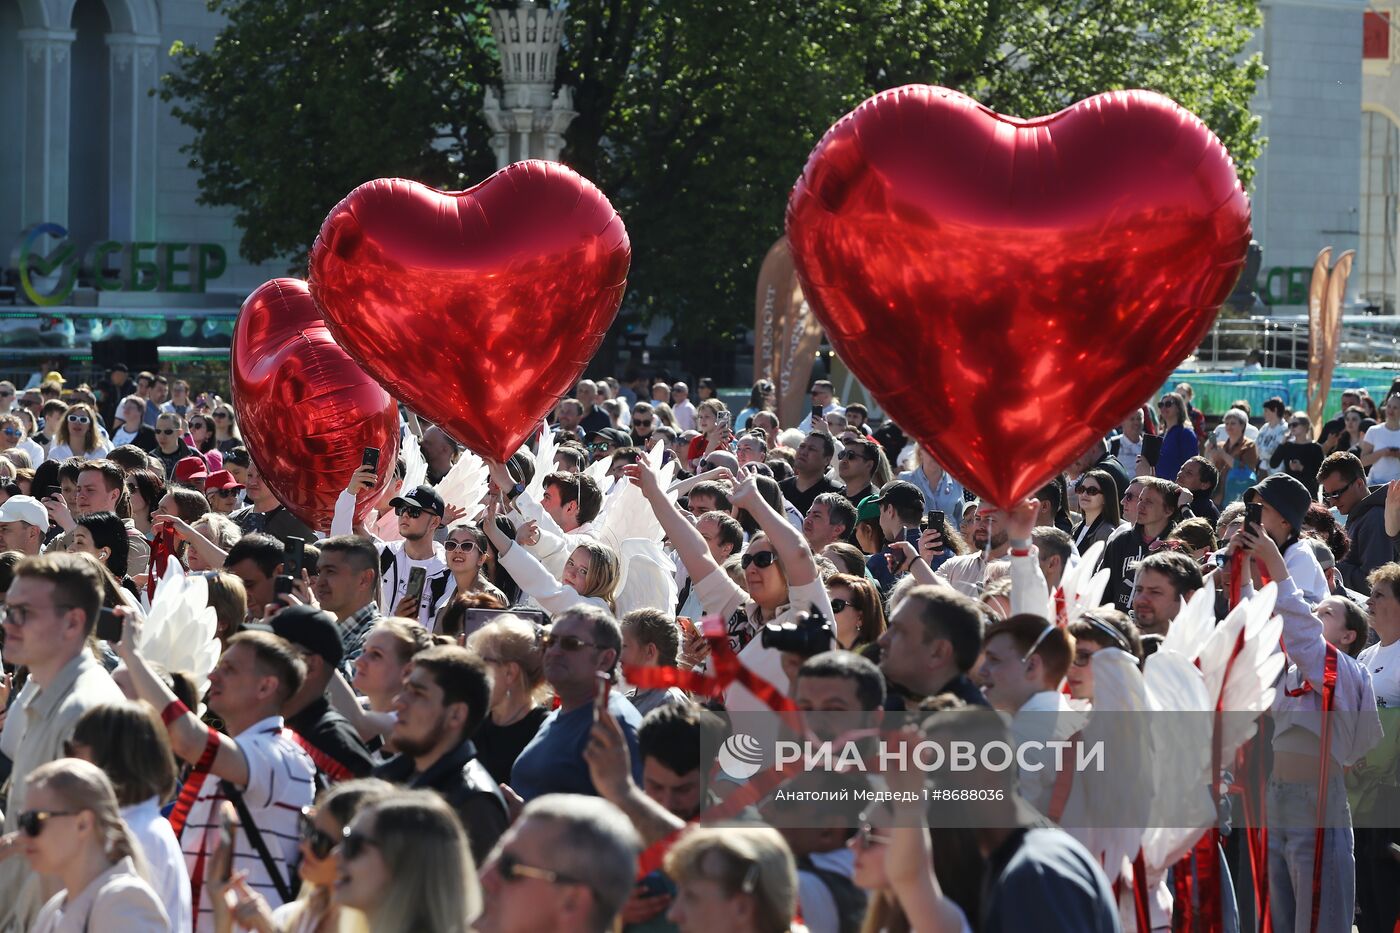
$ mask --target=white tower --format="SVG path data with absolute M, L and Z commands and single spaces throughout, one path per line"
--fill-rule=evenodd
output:
M 534 158 L 557 160 L 564 145 L 563 133 L 577 114 L 572 108 L 572 90 L 565 86 L 554 92 L 557 58 L 566 14 L 536 0 L 519 0 L 514 9 L 497 9 L 490 12 L 492 28 L 501 58 L 503 95 L 489 87 L 485 94 L 484 119 L 492 131 L 491 144 L 499 169 L 519 160 Z

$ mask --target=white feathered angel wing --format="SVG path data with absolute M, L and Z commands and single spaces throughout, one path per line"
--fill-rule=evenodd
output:
M 1077 565 L 1067 569 L 1061 583 L 1061 589 L 1068 618 L 1072 619 L 1084 612 L 1101 606 L 1109 575 L 1107 568 L 1095 573 L 1093 569 L 1097 564 L 1103 549 L 1103 542 L 1096 542 L 1080 559 Z
M 657 518 L 654 510 L 637 485 L 628 479 L 618 483 L 606 498 L 595 525 L 598 529 L 598 539 L 620 553 L 622 544 L 630 539 L 643 539 L 660 546 L 665 539 L 665 532 Z M 668 488 L 677 466 L 673 462 L 660 467 L 658 482 L 663 490 Z
M 639 538 L 621 541 L 618 551 L 621 570 L 621 577 L 615 601 L 617 617 L 621 618 L 634 609 L 649 608 L 659 609 L 668 615 L 673 614 L 677 601 L 677 591 L 675 581 L 675 565 L 664 553 L 657 542 Z
M 1170 650 L 1190 661 L 1196 661 L 1216 628 L 1215 608 L 1216 594 L 1213 576 L 1185 604 L 1171 624 L 1159 650 Z
M 487 494 L 489 471 L 484 461 L 472 451 L 464 449 L 451 469 L 436 487 L 445 502 L 465 510 L 467 520 L 475 520 L 483 509 L 482 501 Z
M 169 563 L 166 575 L 160 579 L 137 647 L 144 657 L 161 665 L 170 671 L 182 671 L 192 675 L 201 697 L 207 688 L 209 675 L 219 658 L 220 645 L 216 638 L 217 613 L 208 603 L 207 580 L 201 575 L 186 575 L 176 560 Z
M 418 437 L 410 431 L 402 431 L 400 454 L 404 458 L 405 468 L 405 476 L 402 488 L 406 490 L 411 490 L 427 482 L 428 465 L 422 454 Z
M 1143 727 L 1151 703 L 1145 681 L 1133 657 L 1118 649 L 1106 648 L 1096 652 L 1091 659 L 1094 687 L 1094 705 L 1081 734 L 1081 748 L 1103 748 L 1103 770 L 1092 767 L 1074 773 L 1073 782 L 1061 821 L 1063 826 L 1089 849 L 1114 881 L 1142 845 L 1143 827 L 1148 826 L 1151 801 L 1142 789 L 1151 785 L 1153 770 L 1153 744 L 1151 731 Z
M 1152 713 L 1151 731 L 1153 736 L 1154 760 L 1149 785 L 1153 806 L 1143 842 L 1144 859 L 1151 875 L 1166 869 L 1182 857 L 1217 816 L 1209 789 L 1211 756 L 1208 717 L 1213 706 L 1202 673 L 1193 662 L 1173 650 L 1163 648 L 1148 658 L 1143 671 Z
M 554 432 L 545 424 L 540 431 L 535 453 L 535 472 L 525 491 L 535 503 L 542 501 L 544 489 L 544 477 L 555 469 L 554 460 L 558 446 Z
M 612 464 L 613 457 L 610 456 L 602 460 L 589 464 L 583 471 L 596 482 L 600 489 L 606 492 L 610 487 L 610 482 L 608 478 L 608 472 Z

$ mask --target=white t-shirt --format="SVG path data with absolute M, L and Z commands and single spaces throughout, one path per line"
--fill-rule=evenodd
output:
M 1400 430 L 1391 430 L 1382 422 L 1371 427 L 1365 432 L 1364 441 L 1372 445 L 1373 450 L 1392 449 L 1400 449 Z M 1400 457 L 1381 457 L 1371 466 L 1368 475 L 1368 482 L 1373 485 L 1389 482 L 1400 478 Z
M 380 608 L 386 614 L 393 615 L 400 600 L 407 594 L 409 578 L 416 566 L 424 568 L 427 578 L 423 587 L 417 618 L 420 623 L 431 630 L 434 611 L 432 593 L 432 581 L 449 572 L 445 562 L 445 552 L 440 544 L 434 542 L 434 552 L 430 558 L 420 560 L 410 559 L 404 551 L 405 541 L 388 542 L 384 547 L 394 554 L 393 560 L 382 576 Z
M 1363 650 L 1357 659 L 1371 674 L 1373 688 L 1378 708 L 1400 708 L 1400 640 L 1384 647 L 1378 643 Z
M 289 867 L 298 855 L 298 816 L 302 807 L 310 805 L 314 800 L 316 768 L 311 758 L 284 730 L 281 716 L 265 718 L 234 738 L 248 765 L 248 784 L 240 790 L 249 812 L 285 881 L 290 879 Z M 201 887 L 196 933 L 210 933 L 215 928 L 208 886 L 195 876 L 196 865 L 203 859 L 202 871 L 207 871 L 208 861 L 217 847 L 220 828 L 216 807 L 226 799 L 220 791 L 220 779 L 211 773 L 204 778 L 180 840 L 190 878 Z M 234 840 L 234 870 L 247 870 L 249 887 L 261 894 L 274 909 L 284 903 L 249 838 L 241 826 Z
M 159 897 L 171 921 L 173 930 L 184 931 L 190 929 L 192 921 L 191 886 L 180 845 L 168 820 L 160 812 L 158 799 L 153 797 L 141 803 L 121 808 L 121 815 L 133 835 L 141 845 L 150 873 L 149 883 Z
M 128 431 L 124 426 L 119 428 L 112 434 L 112 442 L 114 446 L 122 446 L 132 441 L 137 435 L 139 431 L 139 426 L 137 431 Z

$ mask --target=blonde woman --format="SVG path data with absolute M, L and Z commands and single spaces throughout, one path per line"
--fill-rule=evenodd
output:
M 363 912 L 375 933 L 467 933 L 481 910 L 482 896 L 475 865 L 467 845 L 466 836 L 454 811 L 432 790 L 405 791 L 361 809 L 352 820 L 339 846 L 340 869 L 333 896 L 336 904 Z
M 47 456 L 49 460 L 61 461 L 74 457 L 90 460 L 105 457 L 111 448 L 110 443 L 100 435 L 97 415 L 92 407 L 82 402 L 69 407 L 59 426 L 55 441 Z
M 611 548 L 594 541 L 585 541 L 577 546 L 566 561 L 561 580 L 555 579 L 538 559 L 508 538 L 496 523 L 497 507 L 494 501 L 488 507 L 483 523 L 483 530 L 497 552 L 500 567 L 507 571 L 518 586 L 548 612 L 557 613 L 583 603 L 614 612 L 614 599 L 620 575 L 618 556 Z
M 489 713 L 473 737 L 479 759 L 498 783 L 508 783 L 513 762 L 534 737 L 549 712 L 546 704 L 549 694 L 543 671 L 543 658 L 534 624 L 514 616 L 506 616 L 489 623 L 468 637 L 466 647 L 480 656 L 490 669 L 493 676 Z
M 33 933 L 81 930 L 91 933 L 170 933 L 172 924 L 154 889 L 144 880 L 145 866 L 139 849 L 121 817 L 112 783 L 96 765 L 76 759 L 64 758 L 36 767 L 26 779 L 25 811 L 18 816 L 18 842 L 35 873 L 56 878 L 64 888 L 42 907 L 32 928 Z
M 370 928 L 362 911 L 342 907 L 333 900 L 332 894 L 340 867 L 340 846 L 346 827 L 361 809 L 386 799 L 397 792 L 394 786 L 375 777 L 339 783 L 322 792 L 314 806 L 304 808 L 298 821 L 300 860 L 297 873 L 303 882 L 297 899 L 272 910 L 262 896 L 247 886 L 245 871 L 236 872 L 227 888 L 238 898 L 229 918 L 241 928 L 266 933 L 368 933 Z M 220 933 L 233 928 L 216 921 Z
M 397 720 L 394 710 L 394 701 L 402 689 L 404 679 L 414 656 L 441 642 L 414 620 L 398 617 L 386 617 L 377 622 L 365 638 L 362 652 L 351 665 L 353 677 L 349 683 L 338 671 L 329 684 L 329 697 L 333 707 L 353 725 L 363 741 L 369 744 L 376 763 L 383 763 L 394 754 L 383 745 Z
M 697 828 L 682 836 L 665 857 L 665 872 L 677 882 L 678 892 L 666 916 L 683 933 L 711 933 L 714 929 L 733 933 L 788 933 L 793 927 L 797 886 L 795 860 L 779 832 L 769 827 Z

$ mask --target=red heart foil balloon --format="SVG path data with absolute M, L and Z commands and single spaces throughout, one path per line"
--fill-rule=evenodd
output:
M 380 179 L 359 186 L 329 213 L 310 256 L 311 291 L 336 339 L 400 401 L 482 456 L 507 460 L 561 396 L 570 393 L 618 313 L 630 262 L 630 245 L 623 223 L 603 194 L 587 180 L 557 162 L 529 161 L 508 166 L 466 192 L 443 192 L 403 179 Z
M 356 502 L 355 521 L 357 528 L 392 474 L 399 448 L 399 417 L 396 403 L 333 339 L 302 280 L 283 278 L 264 283 L 245 300 L 236 322 L 232 344 L 232 383 L 236 416 L 248 448 L 264 482 L 291 512 L 313 529 L 328 530 L 336 501 L 369 446 L 381 450 L 377 487 L 360 494 Z
M 834 124 L 814 150 L 788 202 L 787 231 L 802 288 L 838 354 L 890 416 L 966 486 L 1003 508 L 1032 493 L 1157 390 L 1176 365 L 1197 348 L 1240 273 L 1250 237 L 1249 205 L 1227 152 L 1202 121 L 1167 98 L 1147 91 L 1114 92 L 1089 98 L 1052 116 L 1023 120 L 1002 116 L 949 89 L 910 85 L 880 93 Z

